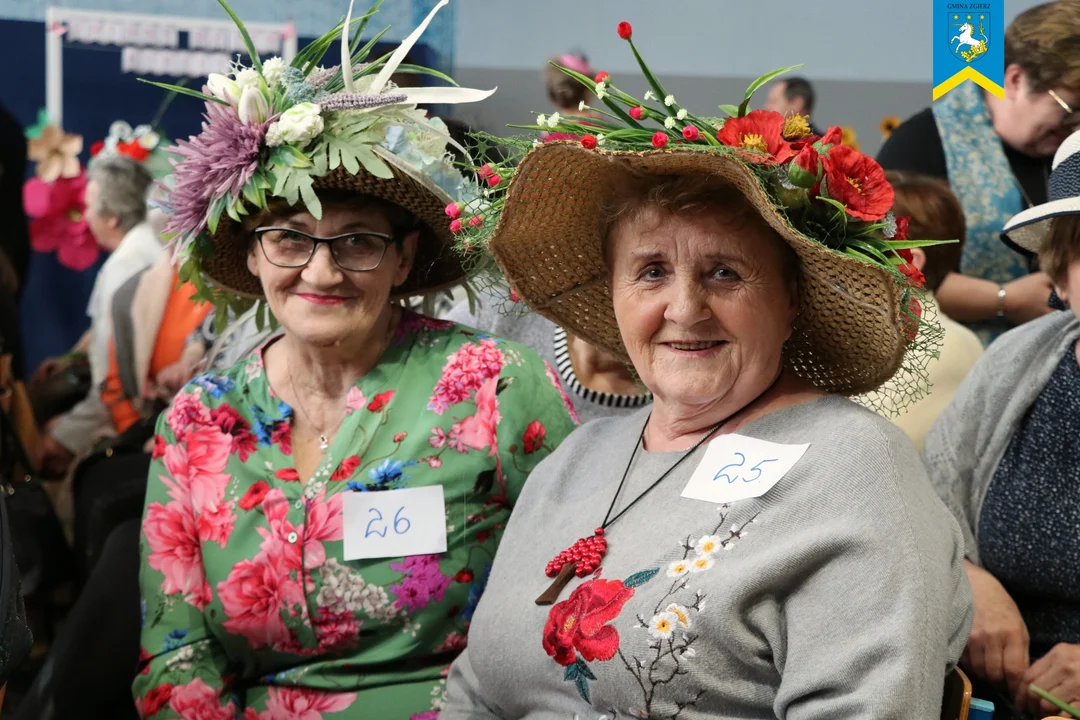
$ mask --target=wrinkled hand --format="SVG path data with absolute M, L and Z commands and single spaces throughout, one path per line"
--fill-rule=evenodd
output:
M 1011 323 L 1019 325 L 1047 314 L 1052 311 L 1047 304 L 1053 285 L 1048 275 L 1038 271 L 1003 285 L 1006 291 L 1005 304 L 1005 311 L 1006 317 Z
M 74 460 L 74 454 L 56 440 L 49 431 L 52 426 L 51 422 L 43 434 L 38 455 L 42 471 L 45 476 L 55 478 L 64 476 Z
M 36 386 L 44 382 L 54 375 L 63 370 L 69 363 L 61 358 L 47 358 L 38 367 L 31 378 L 30 383 L 31 386 Z
M 961 662 L 975 674 L 998 685 L 1006 686 L 1013 695 L 1018 691 L 1025 672 L 1029 666 L 1029 634 L 1016 604 L 998 580 L 985 570 L 965 561 L 965 566 L 974 596 L 975 614 L 972 630 Z
M 1054 706 L 1028 691 L 1028 687 L 1033 684 L 1066 702 L 1075 706 L 1080 699 L 1080 645 L 1061 643 L 1052 648 L 1047 654 L 1031 665 L 1022 677 L 1021 687 L 1016 694 L 1016 703 L 1018 708 L 1031 712 L 1052 713 L 1058 711 Z M 1060 715 L 1068 718 L 1068 714 L 1062 711 Z
M 164 400 L 171 400 L 196 375 L 195 371 L 198 359 L 193 361 L 189 358 L 182 357 L 179 361 L 162 369 L 154 380 L 157 397 Z

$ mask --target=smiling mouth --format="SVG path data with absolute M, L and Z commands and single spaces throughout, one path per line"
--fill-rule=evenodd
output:
M 683 351 L 699 351 L 712 349 L 722 344 L 722 341 L 698 341 L 696 342 L 667 342 L 663 344 L 676 350 Z

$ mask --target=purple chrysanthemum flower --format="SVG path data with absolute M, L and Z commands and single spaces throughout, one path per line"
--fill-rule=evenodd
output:
M 181 160 L 173 160 L 175 186 L 171 189 L 169 201 L 175 210 L 167 228 L 168 232 L 177 234 L 182 238 L 191 238 L 206 228 L 210 209 L 213 202 L 227 194 L 236 199 L 257 169 L 268 123 L 245 125 L 240 120 L 234 108 L 216 103 L 208 103 L 202 132 L 186 141 L 180 140 L 169 151 L 179 156 Z

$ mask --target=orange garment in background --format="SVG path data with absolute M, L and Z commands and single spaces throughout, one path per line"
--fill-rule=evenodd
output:
M 202 323 L 212 306 L 208 304 L 197 304 L 191 300 L 197 289 L 190 283 L 175 287 L 178 280 L 174 271 L 173 282 L 174 289 L 168 298 L 152 351 L 147 378 L 139 378 L 142 383 L 157 377 L 160 371 L 178 361 L 192 332 Z M 116 433 L 121 434 L 133 426 L 142 416 L 129 399 L 125 397 L 119 373 L 115 346 L 111 340 L 109 350 L 109 365 L 102 391 L 102 400 L 109 410 Z

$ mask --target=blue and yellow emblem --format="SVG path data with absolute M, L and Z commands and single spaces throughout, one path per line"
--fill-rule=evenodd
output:
M 1004 43 L 1003 0 L 963 3 L 934 0 L 933 100 L 937 99 L 966 80 L 970 80 L 1000 98 L 1004 98 Z

